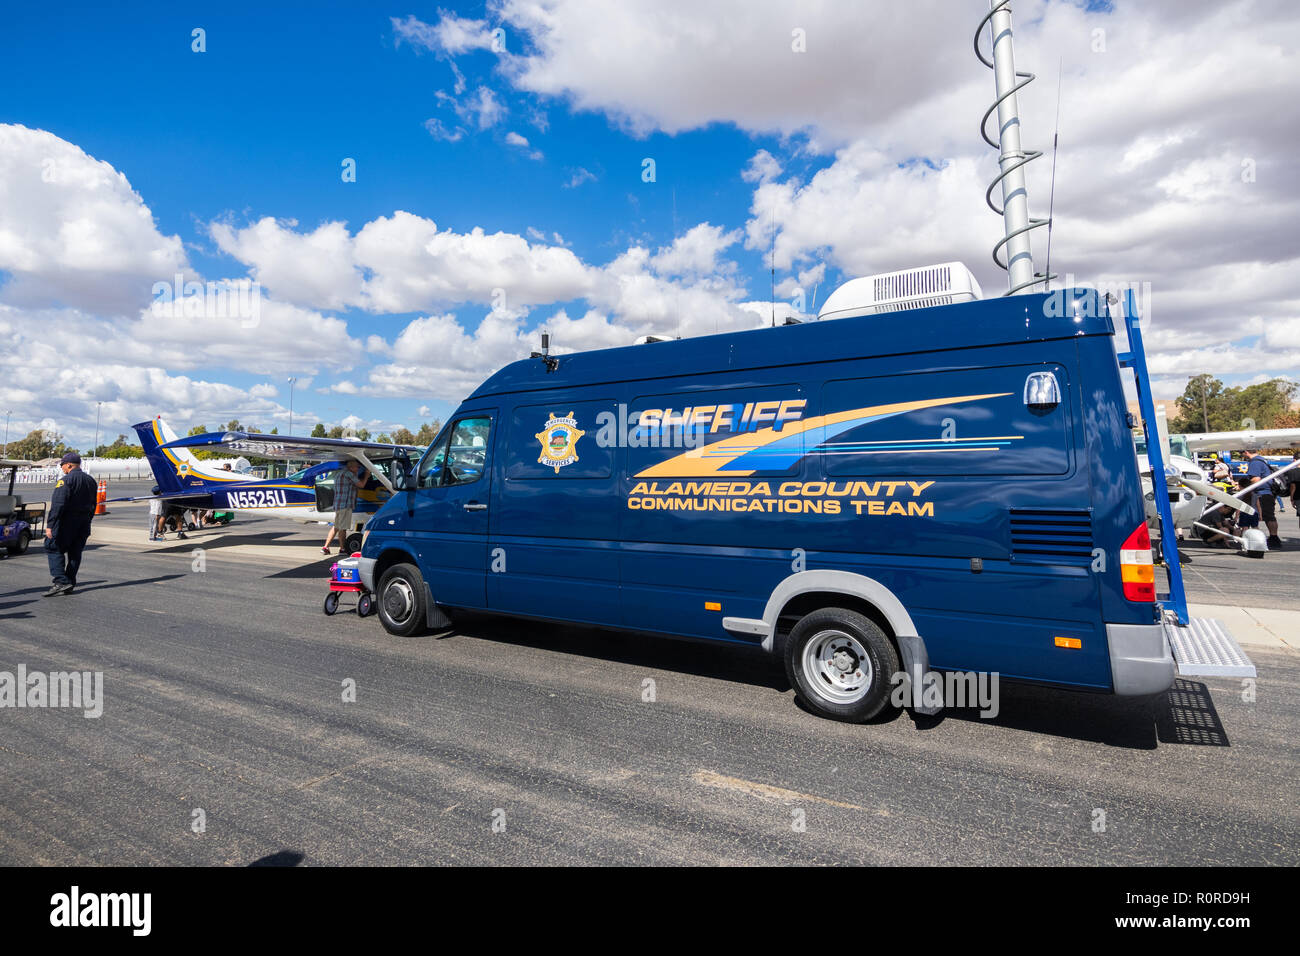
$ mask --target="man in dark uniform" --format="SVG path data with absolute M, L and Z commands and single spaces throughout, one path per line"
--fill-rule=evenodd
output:
M 97 481 L 80 470 L 81 458 L 76 452 L 68 452 L 61 460 L 60 467 L 64 476 L 56 483 L 47 517 L 44 544 L 53 581 L 53 586 L 42 595 L 46 597 L 72 593 L 97 502 Z

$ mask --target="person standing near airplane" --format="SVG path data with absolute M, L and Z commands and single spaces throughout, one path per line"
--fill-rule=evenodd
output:
M 352 518 L 358 490 L 364 487 L 367 477 L 366 472 L 355 459 L 349 459 L 334 475 L 334 521 L 321 550 L 323 554 L 329 554 L 331 543 L 337 531 L 339 538 L 340 554 L 346 552 L 346 540 L 352 524 Z
M 1276 519 L 1274 490 L 1272 483 L 1261 485 L 1255 492 L 1255 501 L 1260 517 L 1268 530 L 1268 548 L 1276 550 L 1281 549 L 1282 543 L 1278 533 L 1278 523 Z M 1250 485 L 1270 476 L 1273 469 L 1258 451 L 1247 449 L 1244 454 L 1248 460 L 1246 472 Z
M 97 502 L 97 481 L 80 470 L 81 458 L 76 452 L 69 452 L 61 458 L 60 467 L 64 477 L 56 483 L 47 517 L 44 542 L 53 584 L 42 596 L 47 597 L 72 593 Z

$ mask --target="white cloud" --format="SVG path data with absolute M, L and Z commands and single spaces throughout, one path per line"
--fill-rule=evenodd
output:
M 446 125 L 440 118 L 430 118 L 425 121 L 424 126 L 427 132 L 436 139 L 454 143 L 463 138 L 465 134 L 464 128 Z
M 291 220 L 281 222 L 267 216 L 249 226 L 237 229 L 228 221 L 212 222 L 209 227 L 210 234 L 220 250 L 240 261 L 250 265 L 253 278 L 282 298 L 326 309 L 342 309 L 360 298 L 363 283 L 361 275 L 354 269 L 353 241 L 343 222 L 326 222 L 307 234 L 295 231 L 297 223 Z
M 375 312 L 402 313 L 467 302 L 494 305 L 494 295 L 510 306 L 562 301 L 582 296 L 592 285 L 592 273 L 570 250 L 529 242 L 520 235 L 476 229 L 464 234 L 439 230 L 432 220 L 401 211 L 369 222 L 353 237 L 342 223 L 327 223 L 308 233 L 297 232 L 291 224 L 266 218 L 239 230 L 222 223 L 212 225 L 212 234 L 221 249 L 248 265 L 253 276 L 275 296 L 317 308 L 359 307 Z
M 123 174 L 49 132 L 0 123 L 0 270 L 10 273 L 10 279 L 0 290 L 0 301 L 38 308 L 62 305 L 128 313 L 150 302 L 153 282 L 171 281 L 176 273 L 188 273 L 189 267 L 179 237 L 160 234 L 151 212 Z
M 651 264 L 656 272 L 663 276 L 700 275 L 714 275 L 735 267 L 721 262 L 718 257 L 724 250 L 740 241 L 742 233 L 738 230 L 727 232 L 720 226 L 702 222 L 675 239 L 671 246 L 662 249 L 651 259 Z
M 587 182 L 597 180 L 596 175 L 583 167 L 579 167 L 572 171 L 570 177 L 564 185 L 564 188 L 575 188 Z
M 390 17 L 391 25 L 399 43 L 405 41 L 417 49 L 422 48 L 453 56 L 476 49 L 490 49 L 492 45 L 492 35 L 486 21 L 463 18 L 444 13 L 438 23 L 433 25 L 422 22 L 412 15 L 402 18 Z
M 754 183 L 764 183 L 778 177 L 782 171 L 782 167 L 778 160 L 765 149 L 760 149 L 750 160 L 748 164 L 741 174 L 744 181 Z
M 812 127 L 845 142 L 865 126 L 888 118 L 904 99 L 923 97 L 971 71 L 971 56 L 926 57 L 921 71 L 915 51 L 948 47 L 968 50 L 975 22 L 952 16 L 950 8 L 917 9 L 918 5 L 824 4 L 793 7 L 785 2 L 750 2 L 741 7 L 723 0 L 708 0 L 670 9 L 650 0 L 632 0 L 612 6 L 588 0 L 501 0 L 493 5 L 494 17 L 528 37 L 528 52 L 503 57 L 504 71 L 520 89 L 565 99 L 577 109 L 602 112 L 639 134 L 659 130 L 676 133 L 718 122 L 732 122 L 749 131 L 786 134 Z M 796 31 L 802 31 L 807 52 L 796 52 Z
M 526 152 L 530 159 L 539 161 L 545 157 L 541 151 L 530 148 L 530 144 L 527 138 L 516 132 L 511 131 L 506 134 L 505 138 L 505 142 L 509 145 L 519 148 Z

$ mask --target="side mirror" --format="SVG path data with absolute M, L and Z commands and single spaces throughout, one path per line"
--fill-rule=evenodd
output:
M 412 464 L 408 461 L 394 460 L 392 470 L 392 482 L 395 490 L 400 491 L 412 490 L 413 486 L 412 479 Z

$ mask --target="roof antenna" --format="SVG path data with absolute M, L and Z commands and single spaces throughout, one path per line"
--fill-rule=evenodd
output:
M 1061 81 L 1064 59 L 1058 61 L 1058 82 L 1055 129 L 1054 128 L 1051 182 L 1049 196 L 1049 213 L 1047 219 L 1047 231 L 1046 254 L 1044 274 L 1044 291 L 1050 291 L 1050 283 L 1053 276 L 1050 269 L 1050 257 L 1051 243 L 1054 219 L 1054 195 L 1059 135 L 1059 126 L 1061 95 Z
M 559 363 L 558 359 L 550 355 L 549 351 L 550 341 L 550 334 L 546 331 L 541 331 L 541 340 L 542 352 L 533 351 L 529 357 L 535 359 L 540 358 L 543 362 L 548 372 L 555 371 Z
M 1017 70 L 1014 61 L 1010 0 L 989 0 L 990 9 L 980 22 L 974 37 L 974 50 L 979 60 L 995 74 L 996 99 L 981 119 L 980 132 L 986 143 L 999 152 L 999 172 L 986 189 L 986 204 L 1004 220 L 1004 236 L 994 245 L 993 258 L 998 267 L 1008 272 L 1008 290 L 1002 295 L 1013 295 L 1026 291 L 1046 278 L 1034 270 L 1029 232 L 1033 229 L 1047 224 L 1048 220 L 1029 216 L 1024 166 L 1043 155 L 1041 151 L 1022 147 L 1018 92 L 1035 79 L 1033 72 Z M 985 24 L 990 25 L 992 41 L 991 58 L 985 56 L 980 44 Z M 997 112 L 999 140 L 992 139 L 987 132 L 987 121 Z M 1001 186 L 1003 206 L 995 204 L 992 192 Z
M 680 287 L 676 285 L 674 287 L 674 307 L 676 322 L 676 327 L 675 338 L 681 339 L 681 331 Z M 673 238 L 674 246 L 678 236 L 678 231 L 676 207 L 675 192 L 675 185 L 671 188 L 672 208 Z M 715 332 L 717 331 L 716 326 L 717 319 L 715 315 Z
M 775 208 L 773 204 L 771 212 L 771 249 L 770 256 L 771 278 L 771 326 L 775 328 L 775 269 L 774 265 L 775 243 Z

